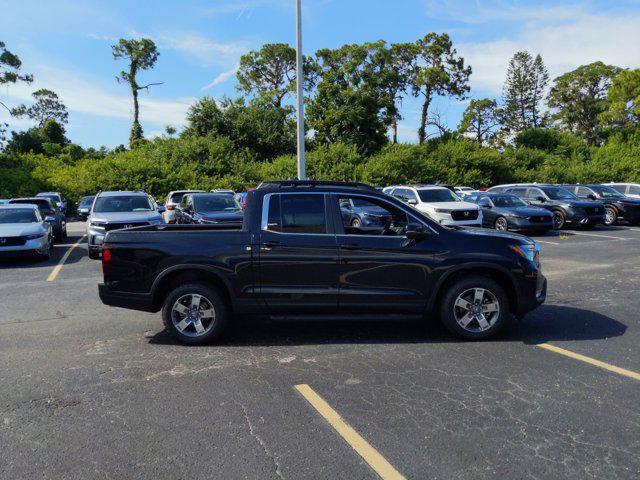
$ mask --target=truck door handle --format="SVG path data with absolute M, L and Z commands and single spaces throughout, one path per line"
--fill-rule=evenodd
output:
M 282 242 L 278 241 L 266 241 L 260 248 L 261 251 L 269 251 L 274 247 L 282 246 L 283 244 Z

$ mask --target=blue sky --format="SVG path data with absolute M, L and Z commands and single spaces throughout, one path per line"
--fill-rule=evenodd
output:
M 236 96 L 234 71 L 241 55 L 268 42 L 295 42 L 295 0 L 256 0 L 108 1 L 66 0 L 30 1 L 0 0 L 3 22 L 0 40 L 21 57 L 24 71 L 35 75 L 33 85 L 14 85 L 0 88 L 0 99 L 9 104 L 28 102 L 30 93 L 38 88 L 49 88 L 57 92 L 70 109 L 68 135 L 72 140 L 85 146 L 113 146 L 127 142 L 131 119 L 131 100 L 126 87 L 117 83 L 115 77 L 125 63 L 113 61 L 110 46 L 121 37 L 150 37 L 157 43 L 161 54 L 155 69 L 142 73 L 141 82 L 165 82 L 141 96 L 142 122 L 146 136 L 160 135 L 168 124 L 181 128 L 188 105 L 202 96 Z M 449 33 L 459 51 L 473 68 L 471 97 L 499 97 L 509 58 L 520 48 L 541 54 L 553 77 L 586 63 L 598 60 L 624 67 L 640 67 L 640 2 L 631 0 L 574 2 L 537 1 L 379 0 L 303 0 L 304 53 L 310 55 L 320 48 L 334 48 L 346 44 L 383 39 L 389 42 L 412 41 L 431 31 Z M 399 131 L 401 140 L 415 142 L 420 103 L 410 97 L 403 102 L 403 117 Z M 452 128 L 457 125 L 467 102 L 439 98 L 434 107 Z M 14 129 L 30 127 L 28 120 L 10 120 L 0 111 L 0 121 L 8 121 Z

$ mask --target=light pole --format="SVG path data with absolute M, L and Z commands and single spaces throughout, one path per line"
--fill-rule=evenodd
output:
M 296 73 L 297 113 L 297 174 L 299 180 L 306 180 L 305 142 L 304 121 L 303 74 L 302 36 L 301 5 L 301 0 L 296 0 Z

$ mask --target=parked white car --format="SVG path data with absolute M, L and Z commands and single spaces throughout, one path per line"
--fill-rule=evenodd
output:
M 636 198 L 640 198 L 640 183 L 617 183 L 611 182 L 613 183 L 609 183 L 603 184 L 611 187 L 621 193 L 629 197 Z
M 9 204 L 0 206 L 0 256 L 22 254 L 34 255 L 41 259 L 46 260 L 51 257 L 53 245 L 53 234 L 51 224 L 54 219 L 49 217 L 43 218 L 37 206 L 30 204 Z
M 426 214 L 435 221 L 445 226 L 482 226 L 482 213 L 478 205 L 464 201 L 449 188 L 435 185 L 403 185 L 384 188 L 383 192 L 396 197 L 408 203 L 418 210 Z

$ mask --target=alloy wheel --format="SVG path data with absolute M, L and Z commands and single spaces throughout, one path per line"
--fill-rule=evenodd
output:
M 558 230 L 562 228 L 564 226 L 565 220 L 564 216 L 561 213 L 557 212 L 553 212 L 553 221 L 554 229 Z
M 609 226 L 615 224 L 617 217 L 616 213 L 615 212 L 612 208 L 605 208 L 605 225 Z
M 497 297 L 489 290 L 482 288 L 471 288 L 463 292 L 459 295 L 454 303 L 453 311 L 456 322 L 464 329 L 469 332 L 476 333 L 483 332 L 491 328 L 498 320 L 500 313 L 500 306 Z
M 503 231 L 507 231 L 508 229 L 508 224 L 506 219 L 502 217 L 499 217 L 495 222 L 495 229 L 498 230 Z
M 209 300 L 204 296 L 197 294 L 186 294 L 177 299 L 172 308 L 171 313 L 171 317 L 173 324 L 177 331 L 186 336 L 197 337 L 207 334 L 211 329 L 215 323 L 215 309 Z

